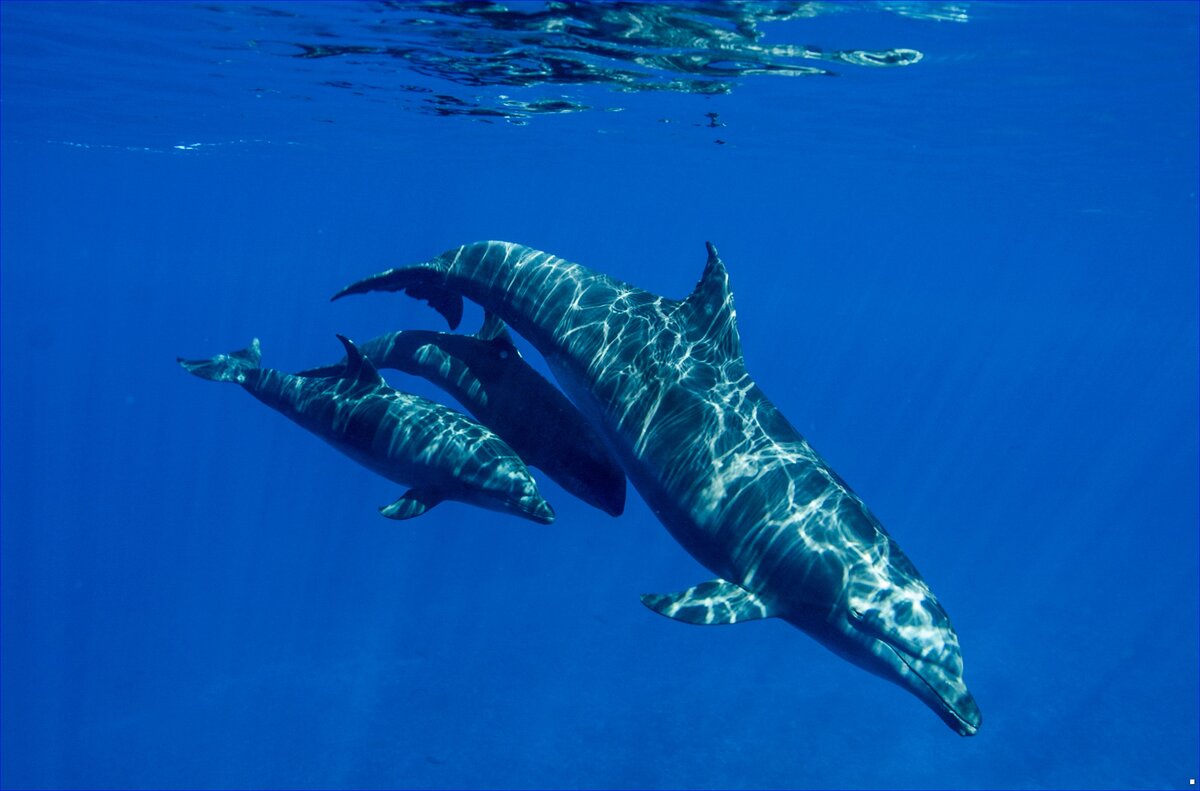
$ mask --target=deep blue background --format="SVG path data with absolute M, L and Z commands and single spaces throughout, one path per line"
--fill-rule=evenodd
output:
M 624 110 L 539 118 L 524 126 L 417 115 L 396 103 L 314 87 L 334 61 L 305 64 L 235 46 L 221 54 L 190 38 L 211 13 L 189 6 L 3 4 L 0 277 L 2 603 L 0 782 L 6 787 L 186 786 L 1187 788 L 1198 767 L 1197 420 L 1197 4 L 970 4 L 968 23 L 937 22 L 866 9 L 765 28 L 770 43 L 923 50 L 925 61 L 902 69 L 839 68 L 839 79 L 753 78 L 728 97 L 553 90 Z M 960 740 L 912 696 L 851 666 L 779 621 L 705 630 L 669 622 L 640 606 L 637 593 L 678 590 L 707 578 L 632 493 L 626 515 L 614 521 L 542 483 L 559 516 L 548 528 L 450 503 L 411 523 L 390 524 L 374 511 L 400 492 L 236 390 L 187 377 L 173 359 L 228 351 L 260 336 L 266 365 L 294 370 L 337 358 L 335 337 L 440 325 L 427 307 L 395 295 L 326 302 L 347 281 L 485 237 L 518 240 L 674 297 L 691 290 L 711 239 L 730 268 L 747 362 L 757 381 L 888 526 L 952 613 L 984 724 L 977 738 Z M 225 44 L 269 36 L 270 21 L 235 17 Z M 394 385 L 431 395 L 429 388 L 394 374 Z M 711 110 L 729 126 L 697 127 Z

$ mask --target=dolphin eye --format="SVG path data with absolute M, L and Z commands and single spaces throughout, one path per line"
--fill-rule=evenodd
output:
M 498 355 L 501 360 L 507 360 L 509 357 L 509 352 L 504 349 L 500 349 Z

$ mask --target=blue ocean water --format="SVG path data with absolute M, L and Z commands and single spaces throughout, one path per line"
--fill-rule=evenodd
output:
M 1198 777 L 1198 37 L 1197 3 L 524 4 L 94 3 L 0 4 L 0 617 L 0 783 L 6 788 L 226 787 L 621 788 L 1186 788 Z M 642 607 L 638 593 L 677 591 L 713 576 L 679 548 L 634 491 L 616 520 L 538 479 L 559 518 L 547 527 L 451 502 L 403 524 L 377 516 L 400 492 L 239 391 L 188 377 L 174 358 L 212 356 L 261 337 L 265 365 L 292 371 L 337 359 L 336 332 L 358 339 L 401 328 L 445 329 L 433 310 L 397 294 L 328 301 L 347 282 L 479 239 L 506 239 L 548 251 L 673 298 L 692 290 L 711 240 L 729 267 L 747 366 L 763 389 L 883 521 L 952 614 L 984 725 L 976 737 L 960 739 L 908 692 L 861 671 L 779 620 L 708 629 L 668 621 Z M 426 382 L 391 372 L 392 385 L 445 400 Z

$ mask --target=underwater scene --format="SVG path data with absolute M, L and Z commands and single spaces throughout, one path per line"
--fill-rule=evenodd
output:
M 1189 789 L 1200 776 L 1200 10 L 1196 2 L 4 2 L 0 4 L 0 784 L 12 789 L 232 788 L 617 789 Z

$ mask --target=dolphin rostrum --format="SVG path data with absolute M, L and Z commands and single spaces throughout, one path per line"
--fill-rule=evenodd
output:
M 339 335 L 347 353 L 346 362 L 335 375 L 315 377 L 298 376 L 260 367 L 261 354 L 257 338 L 245 349 L 205 360 L 177 360 L 186 370 L 204 379 L 238 383 L 252 395 L 370 469 L 395 482 L 412 487 L 396 501 L 379 509 L 384 516 L 397 520 L 417 517 L 443 500 L 456 500 L 548 524 L 554 520 L 554 511 L 541 496 L 522 459 L 494 433 L 465 416 L 440 404 L 389 388 L 373 366 L 349 340 Z
M 540 351 L 564 389 L 604 434 L 637 490 L 680 544 L 718 577 L 675 594 L 642 596 L 646 606 L 668 617 L 695 624 L 723 624 L 777 616 L 799 628 L 842 657 L 911 691 L 961 735 L 974 735 L 982 716 L 965 684 L 958 639 L 943 608 L 916 569 L 870 511 L 758 388 L 745 369 L 726 269 L 710 243 L 704 275 L 690 296 L 680 301 L 663 298 L 549 254 L 512 243 L 481 242 L 450 250 L 427 262 L 393 269 L 352 284 L 333 298 L 371 291 L 404 291 L 431 304 L 452 322 L 464 295 L 499 317 Z
M 451 394 L 479 421 L 503 439 L 530 466 L 537 467 L 571 494 L 615 517 L 624 512 L 625 474 L 606 448 L 603 440 L 565 396 L 524 360 L 503 323 L 489 314 L 476 336 L 418 330 L 392 332 L 358 344 L 360 351 L 378 368 L 390 368 L 423 377 Z M 302 375 L 329 375 L 337 366 L 307 370 Z

